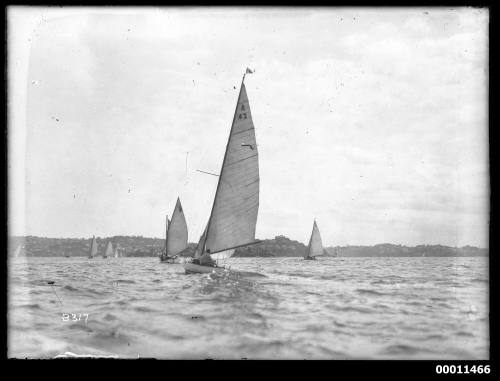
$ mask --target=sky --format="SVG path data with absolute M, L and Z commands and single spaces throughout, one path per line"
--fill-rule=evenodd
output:
M 243 74 L 248 66 L 256 72 L 244 78 L 259 147 L 260 199 L 256 238 L 265 239 L 281 235 L 307 243 L 315 218 L 325 246 L 389 243 L 406 245 L 433 244 L 488 247 L 489 196 L 488 129 L 488 10 L 471 8 L 232 8 L 8 7 L 8 66 L 9 234 L 60 237 L 131 235 L 164 237 L 165 214 L 170 215 L 179 196 L 187 219 L 190 242 L 196 242 L 208 219 L 218 179 L 196 170 L 219 173 Z

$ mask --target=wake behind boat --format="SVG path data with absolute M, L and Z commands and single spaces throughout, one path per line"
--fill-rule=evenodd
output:
M 254 127 L 244 81 L 244 74 L 221 170 L 209 220 L 204 232 L 201 236 L 192 262 L 183 264 L 186 274 L 197 273 L 220 273 L 228 270 L 222 267 L 218 267 L 213 258 L 222 255 L 228 258 L 234 253 L 234 249 L 258 243 L 255 239 L 255 233 L 259 202 L 259 177 L 258 154 Z M 248 68 L 246 73 L 252 73 Z

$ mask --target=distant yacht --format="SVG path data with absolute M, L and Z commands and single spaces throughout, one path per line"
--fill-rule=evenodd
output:
M 91 259 L 95 257 L 97 253 L 97 243 L 94 235 L 91 242 L 90 252 L 89 253 L 89 257 L 87 258 Z
M 171 220 L 166 217 L 166 231 L 165 248 L 160 257 L 160 262 L 167 263 L 175 263 L 179 253 L 186 249 L 188 246 L 188 232 L 187 225 L 181 203 L 178 197 Z
M 304 259 L 307 260 L 316 260 L 315 256 L 324 254 L 323 253 L 323 249 L 321 237 L 315 220 L 314 220 L 312 233 L 309 242 Z
M 108 241 L 105 253 L 104 252 L 103 258 L 111 257 L 113 255 L 113 251 L 112 242 L 110 241 Z

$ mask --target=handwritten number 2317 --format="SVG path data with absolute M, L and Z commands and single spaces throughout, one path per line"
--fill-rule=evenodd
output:
M 85 316 L 85 322 L 87 322 L 89 314 L 72 314 L 63 313 L 62 316 L 62 320 L 65 321 L 78 321 L 82 320 L 82 315 Z M 71 314 L 71 319 L 70 320 L 70 316 Z

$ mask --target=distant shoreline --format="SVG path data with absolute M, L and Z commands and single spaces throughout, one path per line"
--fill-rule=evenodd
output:
M 488 257 L 489 249 L 476 247 L 467 245 L 459 248 L 440 245 L 418 245 L 414 247 L 386 243 L 370 246 L 347 246 L 325 247 L 323 257 L 478 257 Z M 53 238 L 30 236 L 10 236 L 8 240 L 8 255 L 12 257 L 17 250 L 21 256 L 36 257 L 62 257 L 66 256 L 84 257 L 88 256 L 90 245 L 90 238 Z M 139 236 L 114 236 L 112 237 L 97 237 L 98 255 L 102 254 L 108 241 L 112 242 L 114 247 L 118 247 L 123 257 L 157 257 L 164 246 L 164 239 L 158 238 L 150 238 Z M 300 242 L 292 240 L 284 236 L 277 236 L 273 239 L 264 239 L 258 244 L 236 249 L 233 257 L 303 257 L 307 246 Z M 184 256 L 192 256 L 196 243 L 189 243 L 189 247 Z

